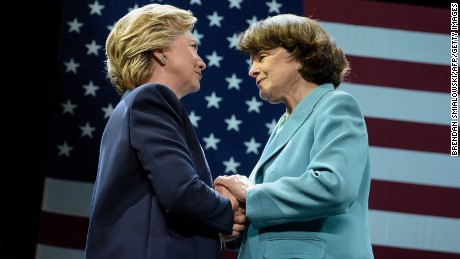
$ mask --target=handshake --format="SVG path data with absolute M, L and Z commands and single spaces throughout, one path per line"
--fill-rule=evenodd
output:
M 246 202 L 246 196 L 248 188 L 252 186 L 247 177 L 241 175 L 235 174 L 237 175 L 225 176 L 220 176 L 215 179 L 214 184 L 214 189 L 222 195 L 230 200 L 234 214 L 234 222 L 231 235 L 225 234 L 221 234 L 221 242 L 228 242 L 238 238 L 242 234 L 245 229 L 247 221 L 245 212 Z

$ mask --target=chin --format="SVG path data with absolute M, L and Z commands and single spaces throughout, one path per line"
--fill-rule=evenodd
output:
M 200 85 L 196 85 L 194 86 L 193 86 L 190 92 L 193 93 L 198 92 L 200 89 Z
M 265 101 L 271 104 L 277 104 L 282 103 L 277 99 L 273 98 L 269 98 L 271 97 L 269 96 L 260 95 L 260 98 Z
M 262 92 L 260 92 L 259 95 L 262 100 L 269 102 L 268 98 L 264 95 L 263 96 Z

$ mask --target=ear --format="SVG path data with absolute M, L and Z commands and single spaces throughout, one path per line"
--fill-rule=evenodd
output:
M 163 50 L 164 49 L 154 49 L 153 51 L 152 49 L 153 56 L 157 62 L 161 63 L 161 58 L 164 57 Z

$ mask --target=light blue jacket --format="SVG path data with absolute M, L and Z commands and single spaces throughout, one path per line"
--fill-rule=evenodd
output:
M 239 259 L 276 258 L 333 258 L 344 259 L 373 258 L 368 221 L 368 200 L 371 176 L 369 168 L 368 135 L 363 115 L 357 102 L 350 94 L 336 89 L 330 84 L 325 84 L 317 87 L 301 101 L 283 125 L 278 124 L 268 140 L 260 159 L 250 175 L 250 181 L 257 184 L 248 191 L 246 204 L 247 216 L 250 223 L 239 252 Z

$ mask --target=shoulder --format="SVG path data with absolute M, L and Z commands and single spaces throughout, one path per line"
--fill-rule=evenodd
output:
M 355 97 L 349 93 L 345 91 L 336 89 L 326 93 L 315 108 L 319 114 L 325 114 L 323 113 L 332 114 L 351 115 L 361 117 L 363 116 L 363 113 L 359 103 Z
M 122 99 L 131 106 L 141 105 L 156 106 L 168 106 L 174 109 L 180 109 L 181 106 L 180 101 L 171 89 L 164 85 L 160 84 L 153 83 L 149 83 L 140 86 L 128 92 L 126 92 Z
M 327 92 L 322 100 L 323 105 L 329 104 L 333 103 L 348 106 L 359 106 L 359 104 L 357 100 L 354 96 L 347 92 L 342 90 L 337 89 Z
M 178 101 L 178 99 L 172 90 L 167 87 L 167 86 L 160 84 L 153 83 L 149 83 L 137 87 L 128 94 L 131 98 L 135 99 L 136 98 L 144 98 L 148 97 L 150 98 L 154 97 L 161 98 L 166 98 L 167 100 Z
M 337 89 L 327 93 L 327 96 L 331 98 L 330 99 L 329 101 L 334 100 L 341 100 L 353 103 L 357 103 L 357 101 L 355 97 L 349 93 L 345 91 L 338 89 Z

